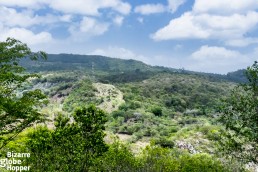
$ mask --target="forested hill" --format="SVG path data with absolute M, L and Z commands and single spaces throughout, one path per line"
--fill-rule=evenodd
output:
M 205 171 L 209 172 L 218 171 L 224 172 L 235 171 L 245 171 L 246 164 L 250 162 L 256 165 L 257 143 L 256 125 L 258 100 L 257 96 L 257 78 L 258 66 L 256 62 L 245 71 L 253 82 L 241 85 L 233 82 L 244 82 L 243 78 L 245 70 L 241 70 L 223 75 L 197 72 L 158 66 L 151 66 L 137 60 L 125 60 L 100 56 L 63 54 L 55 55 L 49 54 L 46 61 L 40 59 L 36 61 L 25 59 L 19 61 L 20 57 L 45 58 L 45 53 L 34 54 L 24 45 L 12 39 L 1 45 L 5 47 L 0 68 L 1 79 L 0 86 L 0 113 L 2 130 L 0 130 L 0 158 L 5 159 L 7 152 L 30 152 L 30 157 L 23 162 L 30 165 L 33 171 L 83 171 L 119 171 L 123 172 L 150 171 Z M 0 167 L 1 172 L 6 170 Z M 24 67 L 30 71 L 24 71 Z M 37 121 L 40 125 L 34 125 Z
M 48 54 L 48 58 L 46 61 L 42 60 L 28 63 L 28 60 L 25 60 L 21 63 L 27 68 L 30 70 L 43 71 L 47 71 L 70 70 L 77 70 L 75 69 L 92 70 L 110 72 L 121 72 L 132 71 L 136 70 L 147 71 L 151 70 L 152 71 L 157 70 L 156 68 L 152 68 L 152 67 L 142 62 L 134 60 L 127 60 L 102 56 L 96 55 L 86 55 L 64 54 Z M 33 65 L 29 64 L 33 62 Z
M 174 73 L 180 73 L 197 75 L 201 75 L 207 77 L 212 80 L 225 80 L 235 82 L 246 82 L 246 79 L 244 75 L 245 70 L 240 70 L 233 72 L 231 72 L 226 75 L 215 74 L 209 73 L 196 72 L 182 69 L 177 69 L 165 67 L 148 65 L 140 61 L 130 59 L 126 59 L 112 58 L 104 56 L 96 55 L 87 55 L 65 54 L 48 54 L 48 58 L 45 62 L 44 60 L 32 61 L 25 59 L 20 62 L 25 67 L 30 71 L 38 72 L 43 71 L 59 71 L 82 70 L 88 72 L 104 73 L 108 74 L 108 78 L 103 79 L 118 81 L 122 80 L 122 82 L 131 78 L 140 78 L 138 79 L 148 78 L 148 77 L 161 72 Z

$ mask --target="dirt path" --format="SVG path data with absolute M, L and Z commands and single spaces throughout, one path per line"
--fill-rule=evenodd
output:
M 98 91 L 95 93 L 98 98 L 102 99 L 102 102 L 98 107 L 104 110 L 109 113 L 118 109 L 119 106 L 123 103 L 124 103 L 123 96 L 122 92 L 113 85 L 100 83 L 94 83 L 93 85 Z

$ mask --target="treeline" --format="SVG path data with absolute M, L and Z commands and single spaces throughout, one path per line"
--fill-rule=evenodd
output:
M 149 77 L 159 73 L 168 73 L 203 76 L 212 81 L 228 81 L 240 83 L 244 83 L 248 81 L 245 76 L 245 70 L 243 69 L 233 72 L 231 72 L 226 75 L 216 74 L 210 73 L 196 72 L 183 69 L 177 69 L 165 67 L 157 66 L 151 66 L 139 61 L 135 60 L 123 60 L 121 59 L 95 55 L 87 55 L 65 54 L 48 54 L 48 59 L 46 60 L 31 61 L 28 59 L 21 59 L 20 64 L 24 67 L 31 71 L 35 72 L 50 71 L 84 71 L 90 74 L 94 71 L 94 75 L 99 76 L 101 81 L 108 82 L 131 82 L 143 80 Z M 124 79 L 128 77 L 128 80 Z
M 214 157 L 207 154 L 198 154 L 192 155 L 184 151 L 174 148 L 166 148 L 152 144 L 152 145 L 143 150 L 143 152 L 137 155 L 133 154 L 129 147 L 115 140 L 110 144 L 106 144 L 104 140 L 104 125 L 107 120 L 106 114 L 92 105 L 86 108 L 77 109 L 73 115 L 74 121 L 73 123 L 69 123 L 70 118 L 66 118 L 59 114 L 55 120 L 55 129 L 51 130 L 43 126 L 39 126 L 35 129 L 27 131 L 25 136 L 18 138 L 10 143 L 5 149 L 0 152 L 5 153 L 6 151 L 21 152 L 30 152 L 30 158 L 27 158 L 23 165 L 30 166 L 33 171 L 38 172 L 49 171 L 53 172 L 88 171 L 105 171 L 134 172 L 138 172 L 142 171 L 147 172 L 153 172 L 162 171 L 167 172 L 176 171 L 180 172 L 195 171 L 219 172 L 230 171 L 229 166 L 223 164 Z

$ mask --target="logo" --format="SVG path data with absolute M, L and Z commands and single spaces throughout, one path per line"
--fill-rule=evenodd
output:
M 13 152 L 7 152 L 6 156 L 7 158 L 0 159 L 0 167 L 3 168 L 4 168 L 9 171 L 15 171 L 17 172 L 28 171 L 30 170 L 30 166 L 23 166 L 22 163 L 24 158 L 28 158 L 30 157 L 30 153 L 18 153 L 11 151 Z

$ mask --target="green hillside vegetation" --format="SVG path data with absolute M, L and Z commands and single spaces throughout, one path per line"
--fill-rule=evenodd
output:
M 64 54 L 54 55 L 49 54 L 48 57 L 47 61 L 43 61 L 41 60 L 34 62 L 29 61 L 25 59 L 20 63 L 27 68 L 32 71 L 50 71 L 71 70 L 84 70 L 89 71 L 93 68 L 98 71 L 98 70 L 102 71 L 111 72 L 117 73 L 118 72 L 132 71 L 138 69 L 140 69 L 144 71 L 148 71 L 149 70 L 149 66 L 139 61 L 133 60 L 124 60 L 116 58 L 111 58 L 103 56 L 91 55 L 82 55 Z M 153 69 L 151 70 L 155 70 L 157 69 Z
M 245 79 L 244 72 L 246 70 L 239 70 L 235 72 L 231 72 L 226 75 L 215 74 L 209 73 L 196 72 L 183 69 L 175 69 L 166 67 L 158 66 L 151 66 L 139 61 L 130 59 L 128 60 L 124 60 L 117 58 L 112 58 L 103 56 L 95 55 L 87 55 L 65 54 L 48 54 L 48 60 L 43 60 L 31 61 L 25 58 L 20 60 L 20 64 L 25 67 L 29 71 L 39 72 L 46 71 L 79 71 L 91 74 L 93 70 L 95 75 L 102 76 L 105 78 L 98 78 L 103 80 L 102 82 L 111 80 L 116 82 L 123 81 L 121 82 L 135 81 L 139 81 L 147 78 L 158 72 L 162 72 L 191 74 L 201 76 L 199 75 L 205 76 L 212 80 L 217 81 L 223 80 L 235 82 L 246 82 L 247 80 Z
M 27 68 L 29 72 L 36 72 L 40 77 L 31 77 L 16 90 L 17 94 L 12 96 L 18 96 L 32 90 L 41 90 L 49 100 L 49 104 L 37 108 L 38 114 L 47 114 L 45 121 L 15 133 L 16 137 L 12 137 L 12 133 L 3 133 L 0 138 L 0 144 L 5 145 L 0 151 L 1 157 L 5 157 L 7 151 L 24 152 L 31 152 L 31 157 L 22 163 L 30 166 L 35 171 L 103 171 L 135 172 L 140 171 L 148 172 L 167 171 L 244 171 L 246 162 L 255 162 L 255 158 L 248 161 L 242 161 L 243 156 L 239 153 L 239 149 L 224 149 L 229 146 L 233 147 L 235 137 L 226 139 L 231 131 L 237 132 L 235 123 L 221 120 L 221 113 L 227 115 L 240 114 L 243 107 L 239 106 L 239 111 L 230 111 L 231 106 L 238 107 L 236 101 L 226 101 L 235 98 L 231 90 L 236 89 L 239 82 L 244 83 L 248 81 L 243 79 L 242 70 L 226 75 L 209 74 L 147 65 L 141 62 L 133 60 L 124 60 L 99 56 L 92 56 L 66 54 L 48 55 L 48 60 L 31 61 L 27 59 L 22 59 L 19 64 Z M 248 121 L 251 125 L 250 130 L 241 131 L 241 138 L 248 138 L 244 144 L 257 146 L 257 142 L 253 136 L 257 128 L 254 122 Z M 253 119 L 256 119 L 254 108 L 258 105 L 249 103 L 257 99 L 248 99 L 243 98 L 252 111 Z M 0 110 L 0 118 L 6 115 Z M 6 138 L 12 138 L 6 145 Z M 221 147 L 222 143 L 230 143 Z

